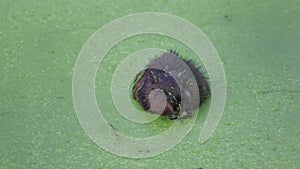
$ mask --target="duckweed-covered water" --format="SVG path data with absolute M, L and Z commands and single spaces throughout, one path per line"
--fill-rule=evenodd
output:
M 146 168 L 196 168 L 201 167 L 205 169 L 220 168 L 297 168 L 300 164 L 300 122 L 300 85 L 300 48 L 300 19 L 299 1 L 184 1 L 177 0 L 145 1 L 112 1 L 2 1 L 0 7 L 0 80 L 0 168 Z M 86 135 L 77 119 L 72 100 L 72 74 L 77 57 L 83 45 L 94 32 L 109 22 L 122 16 L 135 13 L 152 11 L 168 13 L 184 18 L 194 24 L 204 32 L 213 43 L 220 56 L 225 70 L 227 83 L 227 101 L 222 120 L 213 136 L 203 145 L 197 141 L 199 133 L 205 119 L 209 103 L 200 108 L 196 124 L 184 140 L 173 149 L 155 157 L 142 159 L 131 159 L 114 155 L 100 148 Z M 137 137 L 154 135 L 169 127 L 172 123 L 161 118 L 151 124 L 139 126 L 121 117 L 113 107 L 109 90 L 112 75 L 117 66 L 125 56 L 139 49 L 154 47 L 165 49 L 177 49 L 183 58 L 192 59 L 201 67 L 201 62 L 194 53 L 181 43 L 173 39 L 158 35 L 141 35 L 124 40 L 112 49 L 103 60 L 101 68 L 97 73 L 95 87 L 98 104 L 108 111 L 103 114 L 119 132 Z

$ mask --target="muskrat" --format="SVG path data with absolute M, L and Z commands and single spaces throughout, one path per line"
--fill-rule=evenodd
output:
M 160 57 L 153 59 L 144 70 L 138 73 L 135 77 L 134 84 L 132 90 L 134 99 L 141 105 L 144 110 L 155 114 L 159 114 L 167 117 L 172 120 L 186 118 L 192 116 L 190 111 L 200 106 L 210 95 L 210 89 L 206 78 L 194 64 L 191 60 L 185 60 L 180 58 L 177 52 L 173 50 L 166 52 Z

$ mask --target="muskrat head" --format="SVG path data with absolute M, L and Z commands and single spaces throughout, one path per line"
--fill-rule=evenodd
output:
M 133 88 L 133 98 L 138 101 L 145 111 L 166 116 L 170 119 L 175 119 L 191 115 L 190 110 L 197 108 L 209 96 L 209 87 L 205 77 L 194 65 L 191 61 L 186 61 L 179 58 L 177 52 L 170 51 L 165 53 L 160 57 L 153 59 L 147 67 L 147 68 L 136 75 Z M 184 99 L 184 105 L 182 102 Z

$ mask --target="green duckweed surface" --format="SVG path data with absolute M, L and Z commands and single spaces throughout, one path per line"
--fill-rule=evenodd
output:
M 0 93 L 0 168 L 109 168 L 191 168 L 215 169 L 252 168 L 288 168 L 295 169 L 300 166 L 300 78 L 300 21 L 300 0 L 277 1 L 258 0 L 248 1 L 209 1 L 176 0 L 142 1 L 89 1 L 69 0 L 37 1 L 32 0 L 24 1 L 2 1 L 0 3 Z M 213 136 L 204 144 L 198 144 L 197 139 L 205 118 L 205 113 L 199 115 L 196 124 L 184 140 L 174 148 L 158 156 L 142 159 L 131 159 L 114 155 L 100 148 L 86 135 L 77 119 L 72 100 L 72 76 L 76 60 L 83 45 L 94 32 L 111 21 L 120 17 L 139 12 L 161 12 L 176 15 L 190 21 L 203 31 L 213 43 L 219 54 L 225 70 L 227 83 L 227 101 L 222 120 Z M 139 127 L 119 117 L 112 105 L 100 101 L 110 97 L 109 84 L 112 74 L 123 57 L 139 49 L 150 47 L 159 47 L 165 49 L 178 49 L 182 56 L 190 59 L 194 59 L 193 53 L 180 43 L 158 35 L 145 35 L 130 38 L 115 46 L 104 59 L 96 78 L 96 94 L 99 104 L 108 110 L 112 110 L 112 114 L 104 114 L 118 131 L 135 136 L 149 136 L 162 131 L 171 124 L 159 118 L 155 123 Z M 199 112 L 206 110 L 210 106 L 206 104 Z M 201 64 L 199 60 L 195 60 L 196 64 Z

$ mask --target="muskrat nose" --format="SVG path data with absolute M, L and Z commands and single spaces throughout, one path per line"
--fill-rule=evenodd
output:
M 162 114 L 165 110 L 167 103 L 167 98 L 164 92 L 160 89 L 155 89 L 151 91 L 148 97 L 150 105 L 150 107 L 149 111 L 156 114 Z

